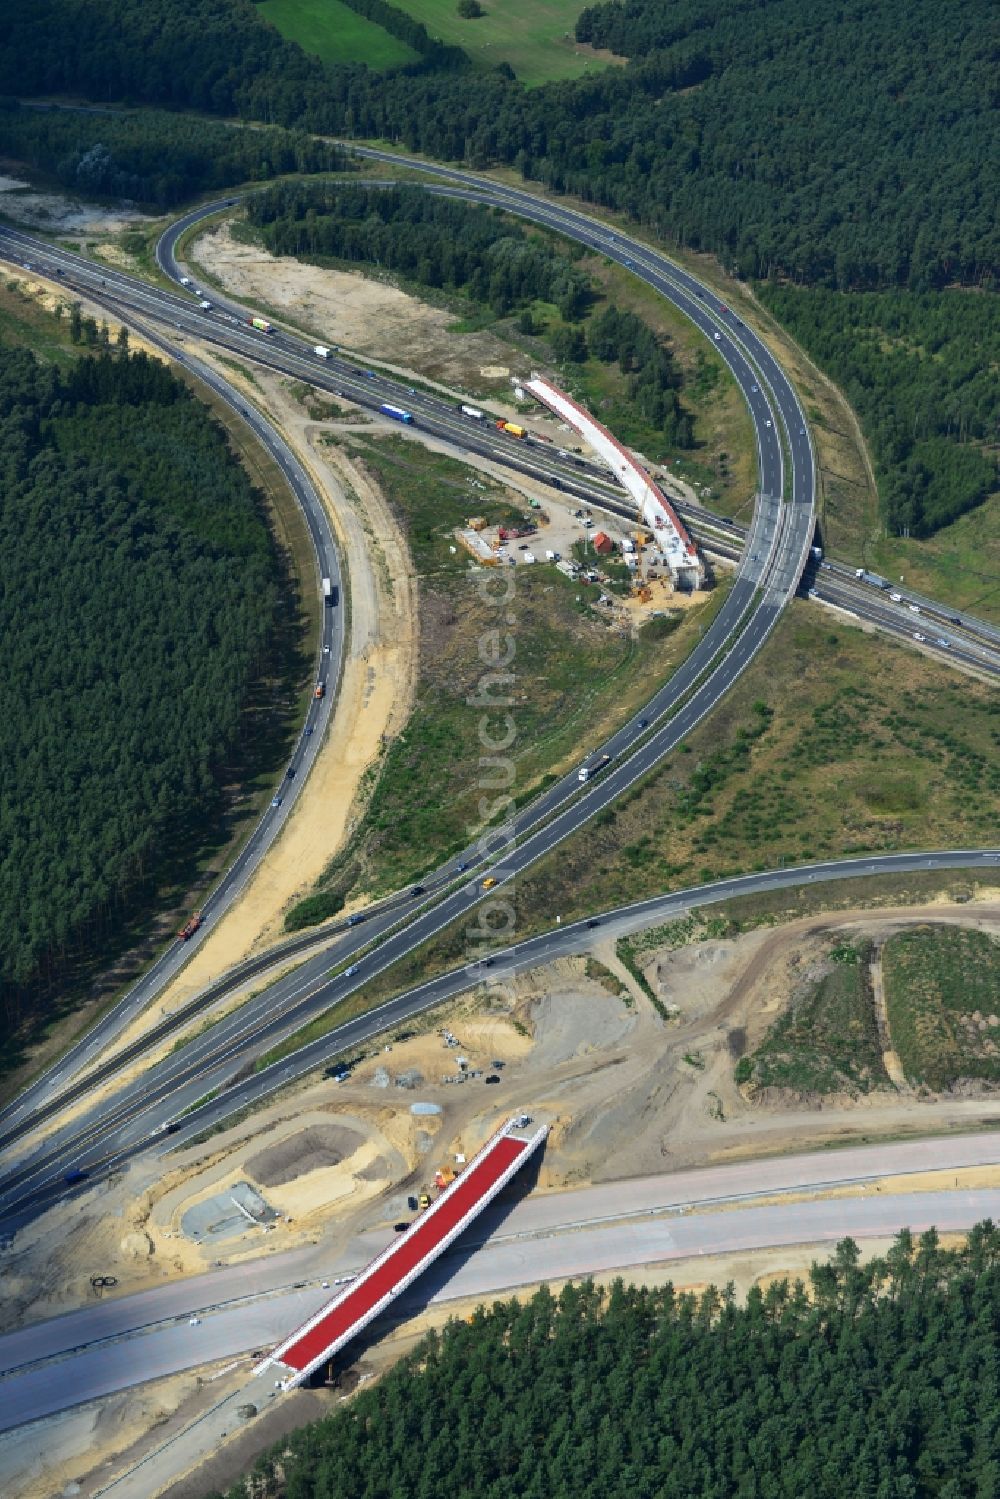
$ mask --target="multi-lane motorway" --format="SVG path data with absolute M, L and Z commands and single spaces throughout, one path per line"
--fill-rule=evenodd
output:
M 958 869 L 995 877 L 1000 869 L 1000 849 L 882 855 L 829 862 L 736 877 L 666 894 L 578 922 L 565 924 L 496 951 L 488 960 L 462 964 L 349 1021 L 273 1065 L 226 1087 L 245 1061 L 315 1015 L 348 998 L 412 947 L 412 930 L 408 925 L 358 962 L 358 973 L 329 976 L 331 957 L 339 965 L 346 957 L 344 945 L 354 934 L 341 938 L 334 954 L 324 950 L 215 1027 L 121 1088 L 109 1103 L 96 1107 L 55 1133 L 28 1159 L 6 1172 L 0 1183 L 0 1217 L 9 1233 L 82 1188 L 65 1184 L 64 1173 L 75 1168 L 103 1175 L 142 1151 L 170 1149 L 298 1078 L 317 1070 L 332 1058 L 355 1051 L 389 1029 L 401 1026 L 423 1011 L 469 989 L 475 982 L 495 980 L 587 949 L 595 939 L 595 926 L 603 937 L 613 938 L 676 918 L 694 908 L 742 896 L 811 883 Z M 412 923 L 419 931 L 436 919 L 433 907 Z M 177 1121 L 177 1132 L 165 1137 L 156 1133 L 170 1120 Z M 193 1108 L 210 1089 L 224 1091 Z
M 711 337 L 742 387 L 757 427 L 762 494 L 732 592 L 693 654 L 642 713 L 601 748 L 615 762 L 610 775 L 582 790 L 573 772 L 518 815 L 509 834 L 522 840 L 518 850 L 519 868 L 549 849 L 647 771 L 710 710 L 760 648 L 796 586 L 812 535 L 814 483 L 812 457 L 797 400 L 768 354 L 778 383 L 771 403 L 764 380 L 734 331 L 720 330 L 699 301 L 686 290 L 676 293 L 654 269 L 641 273 L 682 304 Z M 178 330 L 240 352 L 292 374 L 304 375 L 322 387 L 352 391 L 369 404 L 399 393 L 397 384 L 336 361 L 327 370 L 300 340 L 286 334 L 265 335 L 246 328 L 244 311 L 219 304 L 205 312 L 186 294 L 166 292 L 8 228 L 0 231 L 0 250 L 133 318 L 142 316 L 172 337 Z M 511 442 L 414 391 L 407 402 L 423 429 L 491 456 L 516 457 Z M 85 1053 L 78 1048 L 65 1059 L 54 1088 L 43 1078 L 19 1113 L 10 1117 L 6 1138 L 19 1133 L 39 1103 L 53 1105 L 70 1075 L 115 1033 L 113 1016 Z M 457 888 L 447 904 L 423 915 L 395 937 L 395 951 L 405 951 L 477 902 L 483 893 L 476 883 Z M 560 479 L 560 487 L 571 490 L 566 458 L 538 444 L 529 464 L 536 477 Z M 427 884 L 439 888 L 460 873 L 459 865 L 482 864 L 484 851 L 476 847 L 457 859 Z M 779 420 L 792 432 L 791 501 L 785 504 L 786 462 L 779 434 Z M 398 911 L 378 911 L 355 947 L 396 923 Z M 174 231 L 161 245 L 161 263 L 178 276 L 173 259 Z M 252 422 L 255 417 L 237 396 L 237 403 Z
M 603 746 L 610 768 L 583 787 L 574 770 L 519 813 L 493 842 L 470 846 L 425 880 L 418 896 L 385 902 L 283 981 L 137 1078 L 53 1133 L 27 1157 L 13 1158 L 18 1140 L 35 1122 L 86 1095 L 84 1084 L 112 1080 L 147 1052 L 151 1042 L 142 1042 L 97 1070 L 91 1060 L 115 1031 L 115 1019 L 34 1089 L 26 1107 L 0 1118 L 7 1169 L 0 1183 L 0 1211 L 11 1224 L 25 1221 L 64 1192 L 67 1170 L 97 1172 L 152 1144 L 156 1132 L 211 1090 L 227 1091 L 186 1119 L 185 1136 L 318 1061 L 310 1050 L 235 1087 L 226 1087 L 250 1059 L 359 987 L 451 922 L 469 915 L 484 898 L 482 875 L 488 868 L 502 898 L 504 886 L 637 782 L 706 715 L 758 651 L 797 585 L 813 533 L 814 465 L 806 424 L 794 392 L 765 344 L 692 277 L 641 244 L 584 216 L 520 192 L 472 180 L 470 185 L 510 210 L 543 222 L 619 261 L 681 307 L 726 360 L 745 395 L 758 435 L 761 493 L 733 591 L 696 651 L 642 712 Z M 131 317 L 143 319 L 174 347 L 177 331 L 198 337 L 372 405 L 400 397 L 399 383 L 336 359 L 322 362 L 293 334 L 252 332 L 246 325 L 246 312 L 216 299 L 204 310 L 187 293 L 164 291 L 14 231 L 0 228 L 0 250 Z M 408 390 L 406 403 L 421 427 L 445 440 L 518 466 L 573 493 L 591 493 L 596 482 L 574 458 L 537 443 L 526 458 L 518 446 L 422 393 Z M 388 1024 L 469 984 L 467 967 L 324 1039 L 322 1056 L 343 1050 Z M 509 953 L 512 965 L 541 961 L 580 938 L 580 929 L 568 928 Z M 177 235 L 205 209 L 184 219 L 160 242 L 159 263 L 174 278 L 180 274 L 174 255 Z M 860 873 L 905 870 L 913 855 L 859 862 Z M 792 881 L 788 873 L 748 877 L 746 889 Z M 154 1032 L 158 1043 L 191 1016 L 183 1012 Z M 806 871 L 799 878 L 843 877 L 847 866 Z M 230 395 L 247 420 L 261 432 L 264 418 Z M 469 175 L 442 169 L 439 175 L 469 191 Z M 681 909 L 693 903 L 691 891 L 665 899 Z M 991 855 L 962 854 L 959 859 L 984 863 Z M 330 978 L 330 969 L 350 964 L 353 971 Z M 319 547 L 322 567 L 335 566 Z M 87 1067 L 83 1082 L 69 1081 Z M 712 897 L 703 886 L 698 903 Z M 743 893 L 740 881 L 726 893 Z

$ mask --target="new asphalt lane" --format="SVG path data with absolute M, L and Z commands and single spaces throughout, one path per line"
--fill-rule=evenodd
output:
M 703 1255 L 894 1234 L 899 1228 L 959 1230 L 1000 1211 L 1000 1192 L 988 1188 L 880 1193 L 875 1186 L 883 1178 L 937 1170 L 950 1172 L 1000 1162 L 1000 1133 L 991 1131 L 706 1167 L 545 1194 L 518 1192 L 488 1208 L 393 1312 L 393 1316 L 464 1297 L 490 1297 L 545 1279 L 600 1273 Z M 204 1363 L 272 1346 L 330 1297 L 322 1282 L 354 1274 L 393 1237 L 385 1228 L 363 1233 L 338 1256 L 318 1245 L 256 1259 L 131 1296 L 112 1299 L 0 1337 L 0 1431 L 92 1398 Z M 860 1195 L 762 1205 L 761 1197 L 825 1193 L 847 1187 Z

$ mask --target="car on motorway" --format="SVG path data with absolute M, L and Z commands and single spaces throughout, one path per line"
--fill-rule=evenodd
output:
M 280 807 L 282 803 L 282 797 L 276 794 L 271 801 L 271 807 L 274 808 Z
M 772 421 L 769 419 L 767 419 L 765 424 L 767 428 L 771 428 L 772 426 Z
M 600 923 L 598 918 L 589 918 L 586 924 L 588 929 L 597 927 Z
M 641 717 L 638 721 L 638 725 L 637 725 L 639 729 L 644 729 L 648 726 L 649 720 L 645 717 Z
M 921 612 L 920 607 L 915 604 L 911 603 L 907 606 L 911 612 L 919 615 Z
M 721 334 L 715 331 L 714 336 L 715 341 L 721 341 Z
M 293 779 L 296 773 L 295 767 L 289 766 L 286 771 L 286 779 Z
M 937 637 L 934 642 L 937 647 L 942 649 L 946 649 L 950 648 L 950 643 L 942 637 Z
M 359 971 L 359 963 L 356 962 L 349 965 L 344 971 L 343 976 L 348 977 L 354 976 Z
M 950 622 L 959 626 L 962 622 L 960 617 L 956 615 L 950 617 Z
M 394 1232 L 398 1233 L 405 1232 L 410 1226 L 409 1222 L 400 1221 L 394 1224 Z
M 347 924 L 350 928 L 356 926 L 362 923 L 366 918 L 365 913 L 355 913 L 348 917 Z
M 924 643 L 926 640 L 926 636 L 919 632 L 913 632 L 913 639 L 920 643 Z
M 409 893 L 411 898 L 415 898 L 425 893 L 425 887 L 418 884 L 411 888 Z
M 902 596 L 898 593 L 894 592 L 890 592 L 889 597 L 892 602 L 897 603 L 902 603 Z
M 469 867 L 468 861 L 458 861 L 457 868 L 458 872 L 466 871 Z
M 314 732 L 314 725 L 310 725 L 305 728 L 305 736 L 308 737 L 312 736 Z
M 482 889 L 485 891 L 491 889 L 496 886 L 497 880 L 495 877 L 489 876 L 482 881 Z
M 751 388 L 752 393 L 758 393 L 758 389 L 757 385 L 753 384 Z

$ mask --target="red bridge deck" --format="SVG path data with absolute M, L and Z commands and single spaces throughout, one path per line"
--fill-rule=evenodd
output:
M 519 1128 L 519 1121 L 511 1120 L 487 1142 L 465 1169 L 407 1231 L 366 1267 L 348 1289 L 336 1296 L 269 1356 L 261 1368 L 278 1364 L 291 1372 L 286 1387 L 299 1384 L 367 1325 L 424 1271 L 483 1209 L 541 1143 L 548 1131 L 543 1127 L 530 1136 Z

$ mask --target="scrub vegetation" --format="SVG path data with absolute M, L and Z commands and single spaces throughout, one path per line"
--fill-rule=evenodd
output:
M 529 511 L 493 480 L 472 488 L 473 472 L 461 464 L 401 439 L 375 439 L 352 446 L 390 501 L 406 535 L 419 581 L 420 613 L 419 680 L 416 705 L 406 728 L 388 747 L 377 770 L 369 808 L 345 851 L 335 859 L 320 891 L 289 913 L 290 930 L 334 914 L 350 893 L 394 891 L 470 841 L 481 824 L 503 815 L 507 795 L 525 801 L 547 782 L 556 766 L 567 764 L 640 705 L 689 649 L 717 600 L 685 614 L 683 624 L 665 640 L 633 639 L 612 629 L 579 597 L 580 586 L 546 566 L 510 568 L 492 575 L 494 588 L 507 581 L 512 595 L 502 611 L 484 601 L 464 551 L 452 553 L 454 528 L 477 514 L 490 523 L 513 522 Z M 498 628 L 504 653 L 509 632 L 513 683 L 499 695 L 510 696 L 515 738 L 494 760 L 512 760 L 514 781 L 507 784 L 479 737 L 484 707 L 475 703 L 480 679 L 491 670 L 479 647 Z
M 979 1079 L 993 1084 L 1000 1082 L 1000 945 L 989 933 L 943 925 L 928 927 L 895 935 L 884 946 L 882 959 L 887 1011 L 893 1044 L 908 1079 L 936 1090 L 946 1089 L 965 1079 Z
M 888 1084 L 879 1043 L 870 978 L 870 944 L 841 942 L 827 954 L 826 972 L 803 983 L 780 1018 L 772 1025 L 761 1045 L 737 1064 L 736 1080 L 756 1088 L 779 1087 L 807 1093 L 864 1093 Z
M 826 1262 L 813 1265 L 806 1284 L 784 1280 L 751 1289 L 741 1307 L 730 1289 L 679 1294 L 669 1283 L 662 1288 L 568 1284 L 556 1296 L 545 1287 L 526 1302 L 510 1297 L 429 1335 L 394 1369 L 338 1411 L 280 1440 L 227 1499 L 271 1499 L 298 1494 L 343 1499 L 474 1494 L 482 1499 L 632 1499 L 639 1493 L 678 1499 L 875 1495 L 938 1499 L 993 1495 L 1000 1477 L 992 1431 L 997 1415 L 994 1371 L 1000 1350 L 995 1307 L 1000 1297 L 1000 1231 L 987 1222 L 974 1228 L 962 1248 L 943 1250 L 933 1229 L 918 1238 L 903 1230 L 885 1254 L 861 1266 L 858 1245 L 845 1238 Z
M 1000 713 L 995 693 L 882 638 L 830 623 L 812 606 L 795 600 L 762 653 L 711 717 L 646 780 L 598 816 L 599 838 L 585 828 L 524 876 L 517 886 L 521 912 L 562 911 L 563 918 L 726 875 L 820 859 L 896 849 L 991 846 L 1000 834 L 1000 767 L 995 754 Z

